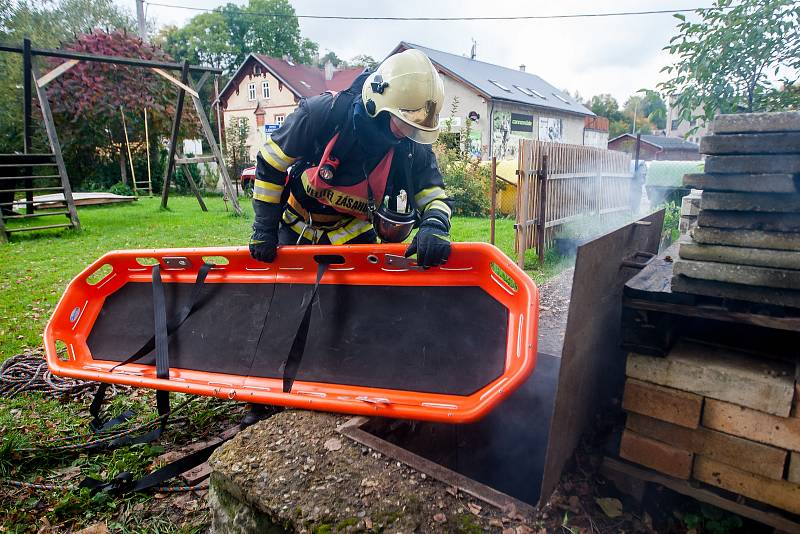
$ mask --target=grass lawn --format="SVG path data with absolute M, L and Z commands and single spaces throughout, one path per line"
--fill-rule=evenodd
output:
M 193 197 L 170 198 L 170 211 L 160 211 L 158 198 L 144 198 L 133 204 L 79 209 L 82 231 L 59 230 L 14 234 L 9 244 L 0 244 L 0 361 L 42 344 L 41 337 L 46 321 L 68 282 L 85 266 L 112 249 L 245 245 L 249 237 L 253 211 L 245 201 L 245 217 L 236 217 L 226 210 L 220 197 L 207 197 L 208 213 L 202 213 Z M 87 475 L 106 480 L 125 470 L 139 476 L 149 471 L 160 454 L 217 433 L 240 418 L 243 405 L 210 398 L 193 398 L 182 422 L 172 425 L 157 444 L 138 445 L 95 454 L 48 453 L 40 456 L 28 456 L 14 451 L 45 439 L 88 432 L 88 399 L 67 399 L 60 401 L 39 393 L 28 393 L 9 399 L 0 397 L 0 477 L 33 482 L 76 484 Z M 48 491 L 7 488 L 0 485 L 0 532 L 34 532 L 51 525 L 59 531 L 76 530 L 101 521 L 113 532 L 198 532 L 209 523 L 202 499 L 184 500 L 177 494 L 155 499 L 152 493 L 112 497 L 103 493 L 92 496 L 86 491 Z M 153 417 L 154 394 L 147 390 L 134 390 L 120 394 L 109 403 L 108 413 L 113 416 L 131 408 L 139 413 L 138 422 Z M 452 233 L 455 241 L 488 241 L 489 219 L 455 218 Z M 497 220 L 497 245 L 508 254 L 513 255 L 514 239 L 513 221 Z M 538 282 L 556 273 L 564 264 L 550 257 L 543 267 L 527 271 Z M 173 394 L 173 406 L 189 397 Z M 37 224 L 51 224 L 63 220 L 41 220 Z M 531 252 L 530 265 L 536 264 Z
M 253 215 L 248 201 L 242 203 L 245 213 L 244 217 L 237 217 L 226 211 L 221 197 L 205 198 L 210 211 L 203 214 L 193 197 L 172 197 L 169 211 L 160 211 L 158 198 L 143 198 L 133 204 L 84 208 L 79 211 L 82 228 L 80 232 L 64 229 L 14 234 L 10 242 L 0 246 L 0 361 L 20 352 L 24 347 L 40 347 L 42 332 L 52 310 L 68 282 L 87 265 L 108 251 L 116 249 L 212 246 L 240 246 L 248 242 Z M 452 235 L 454 241 L 489 241 L 489 219 L 456 217 L 453 222 Z M 514 258 L 514 232 L 512 220 L 499 219 L 496 226 L 497 246 Z M 529 251 L 528 265 L 536 268 L 528 271 L 536 282 L 540 282 L 556 273 L 562 265 L 554 258 L 549 258 L 541 269 L 535 262 L 533 251 Z

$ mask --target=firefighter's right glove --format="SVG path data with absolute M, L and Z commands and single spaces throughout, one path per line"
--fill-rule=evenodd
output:
M 259 261 L 269 263 L 273 262 L 277 254 L 278 238 L 278 233 L 277 228 L 275 230 L 267 231 L 254 230 L 249 243 L 249 250 L 252 257 Z
M 251 256 L 258 261 L 269 263 L 273 262 L 277 254 L 278 242 L 278 229 L 282 212 L 281 205 L 263 202 L 254 200 L 253 204 L 256 216 L 253 226 L 253 233 L 249 244 L 249 248 Z
M 417 264 L 425 268 L 441 265 L 446 262 L 450 254 L 451 245 L 447 226 L 437 218 L 427 218 L 421 223 L 418 231 L 405 253 L 406 258 L 416 254 L 417 258 Z

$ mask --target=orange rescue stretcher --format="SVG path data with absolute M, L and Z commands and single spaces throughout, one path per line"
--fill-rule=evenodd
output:
M 44 334 L 48 365 L 54 374 L 79 379 L 298 408 L 376 416 L 459 423 L 479 420 L 526 380 L 535 368 L 537 349 L 538 291 L 532 280 L 497 248 L 484 243 L 455 243 L 446 265 L 424 270 L 402 256 L 405 245 L 283 246 L 273 264 L 253 261 L 246 247 L 109 251 L 72 280 L 55 309 Z M 295 351 L 304 314 L 308 330 L 291 378 L 287 379 L 289 354 Z M 161 307 L 162 349 L 169 357 L 159 374 L 154 341 Z M 156 286 L 164 303 L 157 305 Z

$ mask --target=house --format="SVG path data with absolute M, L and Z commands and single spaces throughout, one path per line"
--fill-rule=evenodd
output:
M 468 135 L 471 152 L 485 160 L 495 155 L 500 159 L 515 159 L 520 139 L 539 139 L 581 145 L 585 143 L 585 119 L 595 115 L 569 94 L 554 87 L 538 76 L 526 71 L 524 64 L 517 70 L 401 41 L 391 54 L 414 48 L 424 52 L 438 69 L 444 81 L 445 100 L 441 116 L 447 129 L 460 135 Z M 603 143 L 597 136 L 590 136 L 590 144 Z
M 280 126 L 288 115 L 295 110 L 301 98 L 318 95 L 328 90 L 339 91 L 346 89 L 358 75 L 363 71 L 363 67 L 337 70 L 328 62 L 323 69 L 296 63 L 287 58 L 281 59 L 259 54 L 251 53 L 237 70 L 220 94 L 219 98 L 223 109 L 223 119 L 226 125 L 234 117 L 246 117 L 249 121 L 250 132 L 248 136 L 248 144 L 250 148 L 250 156 L 254 161 L 259 148 L 263 142 L 263 134 Z
M 690 121 L 686 121 L 680 118 L 681 109 L 675 106 L 676 97 L 673 95 L 668 98 L 667 119 L 665 132 L 668 137 L 675 137 L 682 138 L 694 143 L 699 143 L 700 139 L 708 133 L 708 125 L 701 120 L 695 119 Z M 703 110 L 699 108 L 694 111 L 694 115 L 701 115 Z M 692 131 L 691 135 L 688 134 Z
M 699 145 L 681 138 L 673 137 L 641 134 L 640 159 L 646 161 L 659 160 L 682 161 L 695 161 L 700 160 Z M 636 150 L 636 136 L 627 132 L 613 139 L 608 142 L 608 149 L 625 152 L 634 155 Z

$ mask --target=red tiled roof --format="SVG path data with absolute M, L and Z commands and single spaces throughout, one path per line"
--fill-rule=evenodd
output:
M 295 63 L 290 64 L 285 60 L 260 54 L 252 54 L 266 66 L 281 80 L 300 96 L 307 97 L 317 95 L 327 90 L 340 91 L 350 86 L 352 82 L 363 70 L 362 68 L 353 68 L 334 72 L 332 79 L 326 81 L 323 69 Z

